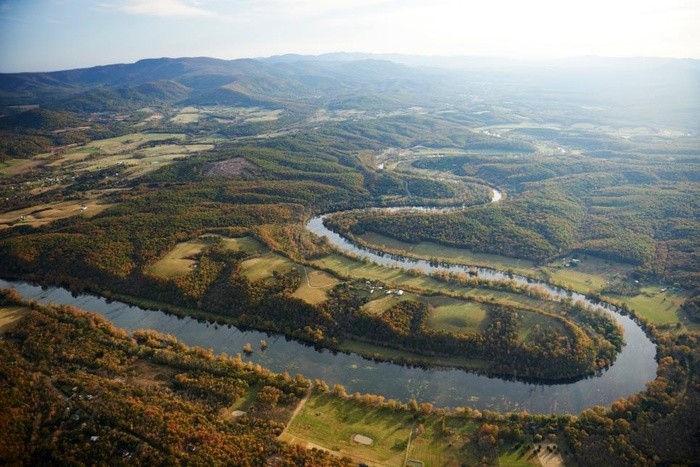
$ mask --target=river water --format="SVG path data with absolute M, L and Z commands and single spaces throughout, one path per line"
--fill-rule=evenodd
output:
M 617 399 L 643 390 L 647 382 L 656 376 L 655 346 L 633 320 L 620 314 L 612 307 L 602 308 L 623 326 L 626 344 L 611 367 L 598 375 L 571 383 L 551 384 L 534 384 L 479 375 L 462 370 L 441 368 L 426 369 L 373 361 L 354 354 L 335 353 L 325 349 L 317 349 L 278 334 L 271 335 L 255 331 L 242 331 L 232 326 L 222 326 L 187 318 L 181 318 L 156 310 L 148 310 L 88 294 L 73 295 L 67 289 L 59 287 L 42 287 L 25 282 L 0 280 L 0 287 L 13 287 L 25 298 L 43 303 L 68 304 L 103 315 L 118 327 L 131 331 L 138 329 L 151 329 L 170 334 L 189 345 L 196 345 L 232 355 L 241 352 L 244 343 L 252 343 L 255 348 L 261 339 L 267 340 L 268 348 L 264 351 L 256 350 L 253 354 L 242 358 L 262 365 L 276 372 L 302 373 L 306 378 L 322 378 L 329 384 L 343 384 L 349 392 L 373 393 L 405 401 L 412 397 L 444 407 L 466 406 L 501 411 L 527 410 L 532 413 L 578 413 L 586 408 L 597 405 L 608 406 Z M 322 215 L 308 221 L 307 228 L 318 235 L 327 237 L 336 248 L 386 266 L 408 269 L 417 268 L 427 273 L 439 270 L 462 271 L 471 270 L 488 279 L 511 279 L 519 283 L 530 283 L 546 287 L 552 294 L 586 300 L 581 294 L 574 294 L 518 276 L 510 276 L 495 270 L 462 266 L 432 266 L 429 262 L 387 255 L 359 247 L 325 227 Z M 496 202 L 502 198 L 500 193 L 495 189 L 491 201 Z M 426 211 L 435 208 L 396 208 Z

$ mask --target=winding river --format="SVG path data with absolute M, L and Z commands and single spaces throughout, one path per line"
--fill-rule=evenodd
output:
M 279 335 L 270 335 L 255 331 L 242 331 L 232 326 L 221 326 L 188 318 L 181 318 L 155 310 L 148 310 L 88 294 L 73 295 L 66 288 L 37 286 L 26 282 L 0 280 L 0 287 L 13 287 L 25 298 L 45 303 L 68 304 L 101 314 L 117 326 L 130 331 L 147 328 L 174 335 L 186 344 L 200 346 L 233 355 L 240 352 L 245 343 L 255 343 L 265 338 L 269 348 L 243 357 L 277 372 L 301 373 L 308 378 L 320 378 L 331 384 L 343 384 L 349 392 L 375 393 L 405 401 L 412 397 L 446 407 L 464 406 L 501 411 L 527 410 L 532 413 L 580 413 L 583 409 L 596 405 L 608 406 L 617 399 L 643 390 L 647 382 L 656 376 L 655 346 L 633 320 L 620 314 L 611 306 L 601 307 L 623 326 L 626 344 L 611 367 L 599 375 L 571 383 L 557 384 L 537 384 L 506 380 L 470 373 L 462 370 L 441 368 L 425 369 L 369 360 L 354 354 L 335 353 L 325 349 L 317 349 Z M 325 227 L 322 215 L 308 221 L 307 228 L 318 235 L 325 236 L 338 249 L 386 266 L 409 269 L 418 268 L 427 273 L 445 269 L 454 271 L 475 270 L 466 266 L 434 267 L 427 261 L 384 255 L 380 252 L 361 248 Z M 481 277 L 494 279 L 505 278 L 546 287 L 554 294 L 586 300 L 584 296 L 568 292 L 515 275 L 510 276 L 495 270 L 479 268 L 478 273 Z M 492 201 L 501 200 L 501 194 L 495 189 Z M 430 208 L 399 208 L 425 210 Z

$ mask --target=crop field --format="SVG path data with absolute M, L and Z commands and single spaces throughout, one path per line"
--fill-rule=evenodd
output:
M 382 296 L 365 304 L 362 310 L 378 316 L 401 301 L 417 301 L 428 304 L 431 308 L 427 323 L 429 328 L 457 333 L 468 333 L 483 330 L 488 323 L 486 307 L 480 303 L 443 296 L 422 296 L 410 293 L 405 293 L 401 296 L 394 294 Z M 382 294 L 385 291 L 374 291 Z
M 484 330 L 488 324 L 488 315 L 486 307 L 479 303 L 438 296 L 439 297 L 427 297 L 426 300 L 434 307 L 429 316 L 427 324 L 431 329 L 446 331 L 461 334 L 478 332 Z
M 272 252 L 268 252 L 256 257 L 243 261 L 240 266 L 242 274 L 249 280 L 253 281 L 270 278 L 275 272 L 280 273 L 284 273 L 294 268 L 295 264 L 288 259 L 278 254 Z
M 281 109 L 268 109 L 260 107 L 234 107 L 212 106 L 208 106 L 201 110 L 202 114 L 214 119 L 220 123 L 255 123 L 277 121 L 284 111 Z
M 314 261 L 313 264 L 323 269 L 329 269 L 337 273 L 341 276 L 381 281 L 392 287 L 401 288 L 416 291 L 425 291 L 429 290 L 454 296 L 489 301 L 496 304 L 501 304 L 509 306 L 517 306 L 536 307 L 540 309 L 552 311 L 556 309 L 556 303 L 539 300 L 522 295 L 508 292 L 468 287 L 445 283 L 424 275 L 414 276 L 402 270 L 383 267 L 378 265 L 355 260 L 339 254 L 331 254 Z
M 515 272 L 532 273 L 534 266 L 530 260 L 514 258 L 492 254 L 474 252 L 464 249 L 449 247 L 430 242 L 422 242 L 415 244 L 404 242 L 391 237 L 371 232 L 358 236 L 367 243 L 385 251 L 395 250 L 399 254 L 403 253 L 417 258 L 429 260 L 435 258 L 457 263 L 486 267 L 504 270 L 511 269 Z
M 660 285 L 641 287 L 641 293 L 633 297 L 620 296 L 618 295 L 612 296 L 613 301 L 627 304 L 630 308 L 655 324 L 666 324 L 673 325 L 680 322 L 679 310 L 688 297 L 688 293 L 669 289 Z
M 0 162 L 0 174 L 9 175 L 17 175 L 25 172 L 31 170 L 31 168 L 40 165 L 41 161 L 36 161 L 21 159 L 7 159 L 7 160 Z
M 202 252 L 206 247 L 214 245 L 217 241 L 221 241 L 226 249 L 234 251 L 259 252 L 265 251 L 265 247 L 252 237 L 227 238 L 216 235 L 204 235 L 199 238 L 177 244 L 174 248 L 167 253 L 156 263 L 148 267 L 148 271 L 153 274 L 162 277 L 176 277 L 189 273 L 197 262 L 194 257 Z
M 518 335 L 518 339 L 522 341 L 528 341 L 535 326 L 539 326 L 543 331 L 548 329 L 559 335 L 564 336 L 568 335 L 568 332 L 564 325 L 558 320 L 543 314 L 518 310 L 519 320 L 521 326 Z
M 384 290 L 374 290 L 372 295 L 379 297 L 366 303 L 362 306 L 363 311 L 367 312 L 373 315 L 380 315 L 397 304 L 402 301 L 418 301 L 419 297 L 414 294 L 406 293 L 402 296 L 398 296 L 394 294 L 390 295 L 384 295 Z
M 14 326 L 18 320 L 32 310 L 28 307 L 20 306 L 6 306 L 4 307 L 0 307 L 0 336 L 6 332 Z
M 311 304 L 317 304 L 323 302 L 327 299 L 327 291 L 331 289 L 340 282 L 337 278 L 326 272 L 299 265 L 297 266 L 302 277 L 302 284 L 291 296 L 297 298 Z
M 476 462 L 463 440 L 468 438 L 477 430 L 477 422 L 450 418 L 445 420 L 445 433 L 438 417 L 429 417 L 418 423 L 410 412 L 398 412 L 359 404 L 350 400 L 344 400 L 324 394 L 313 394 L 289 425 L 281 439 L 295 444 L 326 449 L 338 455 L 351 457 L 354 461 L 371 465 L 402 466 L 408 461 L 420 461 L 426 466 L 457 465 Z M 373 442 L 368 446 L 353 442 L 352 437 L 357 434 L 369 437 Z
M 378 462 L 384 465 L 402 465 L 404 458 L 406 445 L 413 422 L 410 414 L 390 411 L 385 409 L 369 408 L 362 407 L 352 402 L 339 399 L 323 394 L 313 394 L 290 424 L 282 440 L 302 445 L 319 446 L 342 455 L 348 455 L 359 461 Z M 356 433 L 371 438 L 374 443 L 370 446 L 355 443 L 351 440 Z
M 17 225 L 28 225 L 34 227 L 41 226 L 52 222 L 56 220 L 78 215 L 82 215 L 87 217 L 91 217 L 109 208 L 113 204 L 101 204 L 96 198 L 84 201 L 66 201 L 44 204 L 18 210 L 6 212 L 0 214 L 0 229 L 6 228 Z
M 189 143 L 185 140 L 186 136 L 178 133 L 133 133 L 123 136 L 100 140 L 96 140 L 81 146 L 70 147 L 61 155 L 43 154 L 38 155 L 29 160 L 19 161 L 13 160 L 0 166 L 0 172 L 10 175 L 24 173 L 40 166 L 56 170 L 68 170 L 74 173 L 86 171 L 90 172 L 110 167 L 114 167 L 130 178 L 134 178 L 156 169 L 163 164 L 167 164 L 180 157 L 184 157 L 214 148 L 212 144 Z M 177 145 L 170 142 L 163 144 L 158 143 L 167 140 L 178 140 Z
M 189 124 L 194 123 L 198 121 L 201 115 L 200 110 L 194 107 L 186 107 L 181 109 L 177 115 L 171 119 L 171 123 L 182 124 Z
M 575 266 L 570 263 L 571 259 L 559 260 L 549 264 L 541 268 L 541 271 L 548 277 L 555 282 L 584 293 L 598 292 L 605 286 L 607 282 L 612 281 L 617 277 L 625 276 L 632 270 L 631 266 L 612 261 L 602 259 L 585 255 L 579 257 L 580 262 Z

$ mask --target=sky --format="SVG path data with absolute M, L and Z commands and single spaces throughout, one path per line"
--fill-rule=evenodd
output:
M 593 55 L 618 57 L 647 56 L 700 59 L 700 0 L 237 0 L 0 0 L 0 72 L 49 71 L 115 63 L 130 63 L 143 58 L 205 56 L 227 59 L 267 56 L 289 53 L 314 54 L 334 52 L 399 53 L 417 55 L 459 56 L 492 56 L 538 60 Z

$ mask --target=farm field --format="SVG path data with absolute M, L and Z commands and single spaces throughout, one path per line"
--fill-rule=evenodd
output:
M 28 225 L 33 227 L 37 227 L 48 224 L 56 220 L 78 215 L 91 217 L 114 205 L 109 203 L 102 203 L 97 199 L 89 199 L 84 201 L 67 201 L 48 203 L 18 210 L 6 212 L 0 214 L 0 229 L 18 225 Z
M 147 268 L 148 272 L 157 276 L 170 278 L 184 275 L 190 272 L 197 263 L 195 256 L 199 254 L 207 247 L 212 246 L 220 241 L 226 249 L 233 251 L 259 252 L 266 248 L 256 240 L 251 237 L 229 238 L 208 234 L 195 239 L 177 244 L 172 250 L 165 254 L 163 258 Z
M 679 310 L 688 297 L 687 293 L 669 289 L 659 285 L 647 286 L 641 288 L 641 293 L 633 297 L 617 295 L 612 295 L 613 302 L 618 302 L 626 304 L 633 310 L 645 318 L 656 324 L 662 324 L 674 325 L 681 322 L 681 318 L 679 314 Z
M 425 298 L 433 308 L 428 318 L 427 325 L 432 329 L 462 334 L 484 331 L 489 322 L 487 310 L 485 306 L 479 303 L 454 299 L 453 298 L 436 296 Z
M 295 444 L 328 450 L 337 455 L 350 457 L 356 462 L 370 465 L 393 466 L 413 465 L 409 461 L 420 462 L 427 466 L 470 464 L 476 461 L 469 447 L 463 441 L 477 430 L 477 422 L 449 417 L 445 421 L 444 434 L 439 417 L 433 416 L 417 421 L 410 412 L 399 412 L 360 404 L 351 400 L 345 400 L 331 395 L 313 393 L 299 412 L 292 420 L 280 439 Z M 369 446 L 351 441 L 356 434 L 370 438 L 373 442 Z
M 364 304 L 363 310 L 378 316 L 388 309 L 402 301 L 416 301 L 424 303 L 430 306 L 431 310 L 427 320 L 427 326 L 432 329 L 459 333 L 468 333 L 482 331 L 488 323 L 486 307 L 482 304 L 471 301 L 442 296 L 423 296 L 411 293 L 405 293 L 400 296 L 393 294 L 381 297 Z M 385 291 L 377 291 L 381 294 Z
M 384 251 L 396 250 L 398 254 L 402 252 L 413 257 L 428 260 L 435 258 L 453 262 L 504 270 L 511 269 L 515 272 L 532 273 L 534 266 L 532 262 L 526 259 L 510 258 L 505 256 L 474 252 L 464 249 L 449 247 L 430 242 L 421 242 L 417 244 L 413 244 L 373 232 L 368 232 L 357 236 L 371 246 L 373 245 Z
M 633 269 L 629 265 L 585 255 L 579 256 L 580 262 L 576 267 L 564 265 L 569 261 L 558 260 L 542 267 L 536 267 L 531 261 L 495 255 L 476 253 L 463 249 L 447 247 L 429 242 L 422 242 L 415 245 L 373 232 L 369 232 L 358 236 L 370 245 L 382 250 L 426 260 L 435 259 L 458 263 L 511 271 L 550 280 L 554 283 L 585 294 L 598 293 L 610 282 L 628 274 Z M 689 295 L 685 293 L 674 292 L 661 285 L 644 287 L 641 293 L 633 297 L 614 295 L 610 297 L 614 302 L 627 304 L 630 308 L 656 324 L 676 324 L 680 320 L 678 312 Z
M 281 439 L 288 442 L 313 447 L 320 447 L 341 455 L 347 455 L 360 462 L 378 463 L 385 465 L 397 466 L 402 465 L 405 455 L 405 448 L 413 423 L 409 414 L 393 412 L 385 409 L 361 407 L 350 401 L 341 400 L 325 394 L 313 394 L 287 428 Z M 358 434 L 371 438 L 373 443 L 370 447 L 352 441 L 353 436 Z
M 2 306 L 0 309 L 0 336 L 6 332 L 13 327 L 24 316 L 31 311 L 31 308 L 23 306 Z
M 324 302 L 327 298 L 327 291 L 331 289 L 341 282 L 329 273 L 300 265 L 298 265 L 302 278 L 302 283 L 298 289 L 292 294 L 292 297 L 301 299 L 310 304 L 316 304 Z
M 430 290 L 454 296 L 456 298 L 462 297 L 490 301 L 496 304 L 501 304 L 509 306 L 519 306 L 543 308 L 547 310 L 554 310 L 557 306 L 552 302 L 542 301 L 519 294 L 502 291 L 466 287 L 442 282 L 427 276 L 414 276 L 402 270 L 386 268 L 378 265 L 355 260 L 339 254 L 330 254 L 311 263 L 322 269 L 329 269 L 344 277 L 349 277 L 381 281 L 392 287 L 418 292 Z

